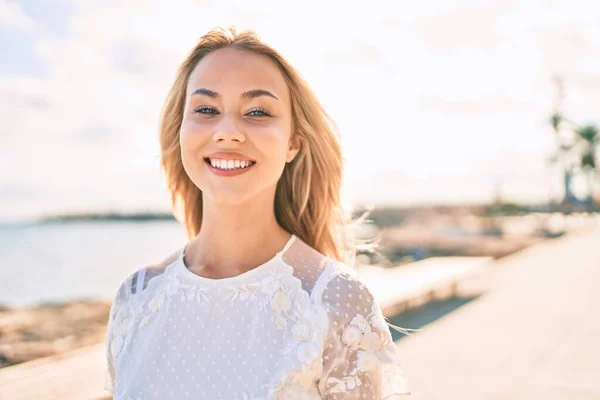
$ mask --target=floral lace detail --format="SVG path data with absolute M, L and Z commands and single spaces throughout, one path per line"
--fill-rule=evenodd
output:
M 194 285 L 182 283 L 180 285 L 179 292 L 181 295 L 181 301 L 192 301 L 194 300 L 199 303 L 207 303 L 211 300 L 206 293 L 209 289 L 208 287 L 201 287 L 198 285 Z
M 160 291 L 147 303 L 147 310 L 144 310 L 144 304 L 140 304 L 138 295 L 133 296 L 130 302 L 121 305 L 113 323 L 113 335 L 109 344 L 109 348 L 114 361 L 116 360 L 121 352 L 126 341 L 127 336 L 132 333 L 139 320 L 138 328 L 143 328 L 150 324 L 155 315 L 161 310 L 169 299 L 174 295 L 181 294 L 182 300 L 186 300 L 209 301 L 208 297 L 204 293 L 205 289 L 184 284 L 177 278 L 169 275 L 166 283 L 162 286 Z
M 247 299 L 253 300 L 256 298 L 256 294 L 260 285 L 259 283 L 253 283 L 240 286 L 234 286 L 228 287 L 229 293 L 223 300 L 230 300 L 232 305 L 236 300 L 249 300 Z
M 294 353 L 300 364 L 294 371 L 290 372 L 274 382 L 263 386 L 269 390 L 269 398 L 273 398 L 285 400 L 312 400 L 319 397 L 312 397 L 308 391 L 312 384 L 311 377 L 317 376 L 320 368 L 320 358 L 321 352 L 316 343 L 319 339 L 317 335 L 318 331 L 314 321 L 310 319 L 311 306 L 308 294 L 301 287 L 301 283 L 290 274 L 280 273 L 271 273 L 270 275 L 262 279 L 260 283 L 261 292 L 266 295 L 261 305 L 270 305 L 272 310 L 276 312 L 274 319 L 277 329 L 286 330 L 291 326 L 292 339 L 289 344 L 280 350 L 280 354 L 285 356 Z M 296 290 L 292 290 L 292 282 L 286 279 L 290 277 L 297 286 Z
M 129 278 L 121 285 L 113 303 L 107 334 L 108 389 L 117 400 L 176 399 L 193 396 L 218 400 L 261 400 L 286 399 L 315 400 L 334 398 L 347 400 L 361 398 L 378 399 L 408 392 L 400 366 L 401 357 L 385 322 L 368 289 L 352 268 L 324 257 L 306 244 L 298 240 L 287 251 L 261 270 L 233 279 L 212 280 L 194 276 L 179 259 L 171 264 L 153 267 Z
M 309 389 L 313 383 L 310 377 L 318 375 L 320 366 L 316 360 L 308 365 L 304 365 L 291 373 L 288 373 L 281 377 L 273 383 L 262 386 L 268 389 L 269 399 L 292 400 L 320 400 L 321 396 L 309 394 Z
M 282 356 L 295 352 L 298 360 L 303 364 L 307 364 L 314 360 L 319 354 L 319 350 L 315 343 L 317 338 L 315 337 L 316 331 L 313 320 L 311 321 L 309 312 L 311 305 L 308 300 L 308 295 L 300 288 L 295 292 L 296 296 L 293 302 L 291 296 L 292 291 L 288 284 L 284 279 L 286 274 L 274 274 L 261 280 L 261 288 L 263 293 L 267 294 L 271 307 L 277 314 L 275 318 L 275 324 L 279 330 L 285 330 L 291 324 L 291 330 L 294 340 L 279 352 Z
M 382 350 L 389 344 L 393 343 L 390 335 L 386 335 L 385 332 L 389 332 L 385 321 L 382 316 L 376 303 L 372 302 L 371 311 L 366 317 L 361 314 L 356 314 L 353 318 L 350 323 L 345 326 L 342 332 L 342 343 L 346 345 L 350 351 L 356 351 L 356 360 L 354 366 L 344 378 L 328 377 L 327 384 L 334 386 L 329 389 L 331 393 L 345 393 L 358 387 L 362 384 L 360 377 L 361 372 L 373 371 L 377 368 L 380 361 L 380 356 L 386 356 Z M 377 328 L 374 332 L 372 328 Z
M 239 395 L 240 396 L 236 396 L 232 399 L 235 400 L 264 400 L 264 399 L 257 397 L 252 397 L 245 392 L 244 392 Z M 225 400 L 224 398 L 223 400 Z
M 109 349 L 114 360 L 116 360 L 122 351 L 127 335 L 133 330 L 138 314 L 135 310 L 127 306 L 123 306 L 115 317 L 112 339 L 109 344 Z
M 189 287 L 191 285 L 183 285 L 179 279 L 170 275 L 166 276 L 167 281 L 156 295 L 148 302 L 147 307 L 151 314 L 144 313 L 142 320 L 140 322 L 139 327 L 142 328 L 148 325 L 152 319 L 163 307 L 167 301 L 173 296 L 179 293 L 183 301 L 186 299 L 190 300 L 190 293 L 193 293 L 192 299 L 196 298 L 196 293 L 193 288 Z M 199 296 L 197 297 L 200 299 L 203 297 Z
M 265 400 L 264 398 L 254 397 L 249 395 L 245 392 L 244 392 L 239 395 L 234 397 L 231 399 L 217 399 L 220 400 Z M 121 399 L 124 400 L 144 400 L 144 398 L 140 397 L 133 397 L 126 395 L 126 396 Z
M 314 400 L 322 398 L 317 394 L 316 384 L 322 370 L 322 346 L 327 328 L 327 313 L 325 309 L 312 304 L 309 293 L 302 286 L 302 282 L 293 273 L 292 267 L 288 265 L 289 269 L 272 268 L 252 282 L 220 287 L 218 299 L 217 292 L 213 293 L 214 286 L 187 281 L 184 277 L 168 271 L 162 276 L 152 279 L 142 293 L 133 295 L 126 304 L 122 304 L 112 325 L 113 335 L 110 346 L 114 361 L 123 351 L 123 344 L 132 342 L 131 334 L 134 329 L 144 329 L 144 332 L 151 332 L 155 321 L 169 306 L 173 300 L 203 304 L 223 301 L 232 305 L 239 301 L 245 302 L 251 301 L 261 309 L 266 311 L 268 316 L 276 329 L 282 332 L 283 343 L 274 354 L 285 356 L 285 368 L 281 368 L 281 376 L 263 383 L 261 388 L 267 392 L 256 398 L 258 392 L 247 392 L 239 393 L 235 400 L 297 399 L 302 400 Z M 124 400 L 144 400 L 132 397 L 135 393 L 129 393 Z

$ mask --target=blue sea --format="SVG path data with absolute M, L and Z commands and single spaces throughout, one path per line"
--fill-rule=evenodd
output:
M 77 299 L 91 299 L 112 300 L 120 282 L 130 273 L 145 265 L 158 262 L 179 249 L 188 241 L 184 226 L 176 221 L 151 221 L 147 222 L 80 222 L 10 225 L 0 227 L 0 305 L 11 307 L 31 306 L 46 302 L 59 302 Z

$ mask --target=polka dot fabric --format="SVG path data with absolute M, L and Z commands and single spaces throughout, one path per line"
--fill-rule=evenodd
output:
M 104 387 L 117 400 L 198 399 L 220 400 L 315 399 L 391 399 L 409 393 L 396 348 L 385 320 L 367 287 L 353 269 L 344 264 L 321 255 L 293 234 L 282 250 L 266 263 L 237 276 L 219 279 L 206 278 L 191 272 L 184 263 L 185 248 L 162 268 L 142 268 L 125 278 L 116 293 L 111 307 L 105 340 L 107 366 Z

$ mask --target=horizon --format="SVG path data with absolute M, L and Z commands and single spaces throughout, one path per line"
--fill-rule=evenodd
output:
M 171 209 L 137 209 L 133 210 L 123 209 L 102 209 L 56 210 L 55 212 L 33 215 L 17 218 L 0 218 L 0 226 L 5 225 L 14 225 L 43 222 L 68 218 L 111 217 L 122 217 L 126 222 L 130 218 L 144 215 L 151 216 L 171 216 L 175 220 L 175 216 Z M 405 210 L 442 208 L 459 209 L 463 209 L 489 207 L 496 205 L 494 202 L 472 202 L 450 201 L 448 202 L 417 202 L 395 203 L 375 203 L 369 202 L 352 204 L 347 206 L 352 207 L 351 211 L 355 212 L 359 211 L 361 212 L 369 210 L 372 212 L 379 210 Z M 500 200 L 499 205 L 514 205 L 518 207 L 529 208 L 540 208 L 558 206 L 560 203 L 548 203 L 543 201 L 537 202 L 520 202 L 504 201 Z

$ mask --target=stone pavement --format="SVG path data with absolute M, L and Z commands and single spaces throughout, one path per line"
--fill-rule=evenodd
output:
M 554 400 L 600 399 L 600 222 L 594 227 L 572 233 L 563 238 L 546 241 L 513 255 L 494 262 L 487 271 L 463 284 L 461 295 L 474 298 L 434 321 L 421 327 L 422 330 L 398 341 L 412 392 L 411 400 L 460 399 L 494 400 L 499 399 L 529 400 L 534 399 Z M 415 328 L 415 326 L 399 325 L 405 328 Z

